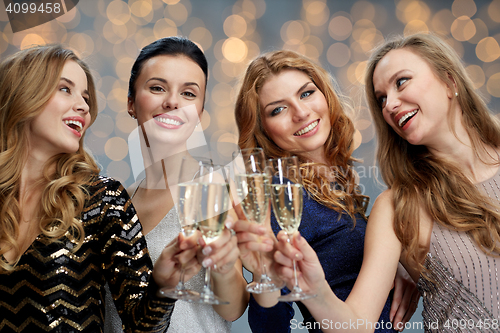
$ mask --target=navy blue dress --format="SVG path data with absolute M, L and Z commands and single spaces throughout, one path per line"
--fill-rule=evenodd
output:
M 305 191 L 303 205 L 303 213 L 299 230 L 302 235 L 316 252 L 324 270 L 326 279 L 336 296 L 342 300 L 346 299 L 352 289 L 360 270 L 363 258 L 364 242 L 366 226 L 366 222 L 360 214 L 356 215 L 356 224 L 354 228 L 351 218 L 346 214 L 341 214 L 314 201 Z M 309 328 L 309 332 L 321 332 L 322 322 L 316 322 L 307 309 L 301 302 L 296 302 L 304 318 L 303 324 L 293 320 L 294 312 L 292 303 L 280 302 L 272 308 L 263 308 L 256 302 L 252 295 L 249 305 L 248 319 L 252 332 L 290 332 L 292 328 Z M 389 314 L 392 298 L 392 293 L 386 302 L 378 323 L 373 323 L 374 328 L 380 327 L 374 332 L 396 332 L 391 327 Z M 275 235 L 281 230 L 272 211 L 271 216 L 271 224 Z M 288 289 L 283 288 L 282 294 L 290 293 Z

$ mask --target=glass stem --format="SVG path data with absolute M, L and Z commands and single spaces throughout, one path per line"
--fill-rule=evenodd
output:
M 265 264 L 263 261 L 263 257 L 262 252 L 259 252 L 259 257 L 261 265 L 261 274 L 260 283 L 264 283 L 268 282 L 269 279 L 267 275 L 267 269 Z
M 207 267 L 206 269 L 204 286 L 203 291 L 204 294 L 208 294 L 207 295 L 212 293 L 211 288 L 211 267 Z
M 302 289 L 299 287 L 297 273 L 296 266 L 296 262 L 297 261 L 293 260 L 294 278 L 294 284 L 293 288 L 292 293 L 297 294 L 302 293 Z
M 181 268 L 180 276 L 178 284 L 176 288 L 178 290 L 185 290 L 184 280 L 185 276 L 185 272 L 184 268 Z

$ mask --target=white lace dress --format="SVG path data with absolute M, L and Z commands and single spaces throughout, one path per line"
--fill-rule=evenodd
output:
M 182 301 L 177 301 L 171 318 L 170 325 L 167 332 L 182 333 L 186 332 L 191 333 L 196 333 L 200 332 L 208 333 L 231 332 L 231 322 L 225 320 L 215 311 L 211 305 L 190 303 Z M 155 263 L 165 245 L 177 236 L 181 230 L 176 211 L 174 206 L 154 229 L 145 235 L 149 252 L 153 263 Z M 112 333 L 123 332 L 121 322 L 109 291 L 106 284 L 106 303 L 105 326 L 105 333 Z M 187 288 L 201 292 L 203 287 L 204 281 L 205 270 L 203 267 L 200 272 L 188 281 L 186 283 Z

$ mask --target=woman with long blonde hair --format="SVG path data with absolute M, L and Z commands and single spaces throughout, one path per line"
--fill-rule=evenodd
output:
M 355 159 L 352 155 L 353 149 L 354 126 L 347 114 L 349 107 L 345 100 L 334 89 L 331 78 L 325 70 L 307 58 L 291 51 L 274 51 L 259 57 L 248 66 L 237 100 L 235 112 L 239 133 L 239 148 L 262 147 L 267 158 L 274 158 L 298 155 L 305 191 L 302 221 L 299 228 L 304 238 L 316 252 L 325 271 L 330 290 L 342 299 L 347 298 L 355 282 L 361 266 L 366 222 L 365 215 L 368 199 L 359 189 L 354 168 Z M 293 322 L 292 303 L 277 303 L 277 294 L 258 294 L 251 298 L 249 313 L 249 321 L 253 331 L 289 331 Z M 391 298 L 386 295 L 383 304 L 377 316 L 381 328 L 378 332 L 393 331 L 384 327 L 382 323 L 406 321 L 416 308 L 408 308 L 409 300 L 412 296 L 413 284 L 405 295 L 405 304 L 397 311 L 403 288 L 398 282 L 398 297 L 391 312 Z M 245 266 L 257 276 L 259 267 L 248 249 L 255 245 L 245 239 L 248 235 L 241 237 L 242 260 Z M 323 327 L 321 322 L 302 305 L 307 301 L 298 303 L 305 320 L 303 325 L 313 332 L 319 332 Z M 280 230 L 273 215 L 270 224 L 275 234 Z M 243 226 L 238 221 L 238 228 Z
M 4 59 L 0 64 L 0 321 L 0 330 L 10 330 L 18 332 L 59 331 L 103 332 L 104 286 L 106 280 L 116 297 L 117 309 L 124 314 L 126 332 L 163 330 L 168 327 L 175 301 L 156 297 L 157 288 L 176 286 L 180 264 L 188 266 L 188 275 L 192 275 L 200 266 L 195 258 L 197 237 L 173 242 L 164 251 L 154 270 L 131 201 L 121 184 L 113 179 L 99 177 L 99 170 L 91 155 L 84 149 L 83 140 L 85 132 L 96 118 L 98 112 L 95 88 L 89 68 L 73 52 L 57 45 L 31 47 Z
M 290 276 L 290 258 L 296 255 L 303 257 L 300 264 L 304 283 L 322 295 L 321 299 L 306 304 L 315 317 L 337 321 L 361 319 L 374 320 L 390 287 L 390 277 L 400 260 L 414 280 L 423 296 L 423 325 L 426 332 L 497 332 L 499 328 L 500 309 L 499 280 L 500 228 L 499 201 L 500 187 L 499 158 L 500 129 L 497 119 L 491 115 L 485 103 L 477 93 L 458 55 L 444 40 L 432 34 L 416 34 L 386 42 L 372 54 L 367 66 L 366 93 L 378 136 L 377 158 L 383 178 L 389 188 L 376 199 L 369 219 L 363 264 L 359 278 L 350 296 L 344 303 L 328 293 L 320 293 L 327 288 L 312 275 L 321 271 L 315 256 L 305 243 L 297 239 L 293 242 L 300 252 L 281 241 L 276 258 L 283 266 L 279 269 L 284 276 Z

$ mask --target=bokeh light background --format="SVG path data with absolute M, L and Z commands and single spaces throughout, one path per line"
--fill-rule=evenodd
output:
M 130 164 L 127 141 L 129 133 L 135 128 L 136 122 L 129 117 L 126 106 L 129 73 L 133 62 L 141 47 L 159 38 L 174 35 L 186 36 L 197 43 L 204 51 L 208 59 L 210 75 L 202 124 L 211 149 L 217 149 L 222 156 L 232 156 L 228 143 L 236 144 L 238 135 L 234 120 L 233 107 L 240 80 L 249 61 L 264 52 L 283 48 L 295 50 L 321 63 L 335 77 L 341 91 L 351 98 L 356 110 L 353 116 L 357 130 L 357 147 L 355 155 L 365 161 L 357 168 L 366 193 L 374 199 L 382 189 L 374 179 L 376 168 L 370 168 L 374 162 L 375 141 L 373 124 L 365 105 L 363 94 L 363 79 L 365 67 L 370 51 L 388 36 L 406 34 L 419 31 L 432 31 L 443 35 L 461 56 L 474 82 L 495 113 L 500 109 L 500 0 L 480 1 L 465 0 L 445 1 L 383 0 L 375 1 L 275 0 L 133 0 L 127 1 L 81 0 L 75 8 L 57 19 L 37 27 L 13 34 L 2 2 L 0 2 L 0 59 L 32 44 L 62 43 L 86 60 L 92 69 L 99 92 L 99 117 L 87 133 L 86 143 L 102 167 L 103 174 L 117 178 L 127 186 L 134 182 Z M 245 319 L 240 319 L 233 327 L 234 332 L 249 332 Z

